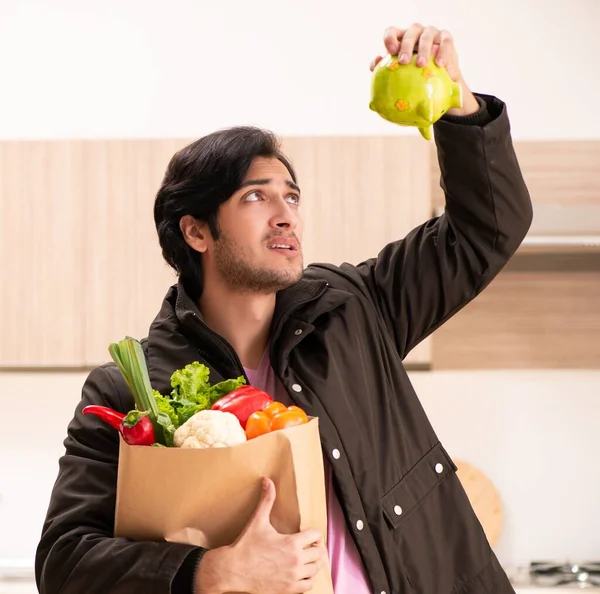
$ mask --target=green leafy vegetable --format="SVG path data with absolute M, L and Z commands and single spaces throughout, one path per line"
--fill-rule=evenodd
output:
M 178 424 L 178 417 L 176 407 L 177 409 L 180 405 L 178 402 L 170 400 L 169 398 L 161 394 L 156 390 L 154 390 L 154 394 L 157 405 L 159 411 L 168 415 L 172 423 L 177 426 Z
M 210 387 L 209 383 L 209 377 L 210 371 L 206 366 L 196 361 L 173 373 L 171 377 L 171 385 L 174 390 L 173 396 L 175 400 L 183 398 L 200 404 L 204 394 Z
M 179 424 L 181 425 L 184 423 L 196 413 L 206 409 L 203 404 L 198 405 L 194 404 L 190 404 L 179 408 L 177 412 L 179 420 Z
M 151 387 L 145 356 L 141 344 L 133 338 L 127 337 L 125 339 L 109 346 L 109 351 L 131 391 L 138 411 L 147 413 L 153 424 L 157 445 L 173 447 L 173 435 L 178 427 L 199 411 L 209 409 L 221 398 L 247 382 L 243 376 L 223 381 L 211 386 L 209 382 L 210 369 L 197 361 L 189 364 L 173 373 L 171 377 L 172 393 L 167 397 Z
M 140 412 L 148 411 L 154 423 L 158 410 L 150 382 L 144 354 L 140 343 L 136 340 L 132 338 L 127 337 L 118 343 L 112 343 L 109 347 L 109 351 L 114 361 L 119 369 L 132 393 L 136 406 Z
M 176 371 L 172 374 L 171 383 L 173 390 L 171 394 L 171 402 L 175 401 L 185 405 L 177 411 L 180 418 L 185 418 L 185 420 L 201 410 L 210 409 L 215 402 L 238 387 L 246 383 L 244 376 L 240 376 L 236 379 L 231 379 L 220 382 L 211 387 L 209 383 L 210 370 L 204 365 L 198 362 L 194 362 L 187 365 L 182 369 Z M 189 413 L 194 408 L 194 412 Z
M 215 398 L 215 401 L 228 394 L 246 383 L 244 376 L 240 376 L 236 379 L 228 379 L 216 384 L 210 388 L 211 394 L 211 399 Z M 214 402 L 210 405 L 214 404 Z
M 172 436 L 175 430 L 168 416 L 159 412 L 153 390 L 150 383 L 145 357 L 141 344 L 133 338 L 127 337 L 119 342 L 110 344 L 109 349 L 110 354 L 121 373 L 131 391 L 138 411 L 147 413 L 152 423 L 157 442 L 166 445 L 172 442 Z

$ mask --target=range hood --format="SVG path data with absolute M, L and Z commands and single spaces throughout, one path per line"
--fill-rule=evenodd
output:
M 552 251 L 593 250 L 600 251 L 600 200 L 598 205 L 576 205 L 566 206 L 562 205 L 534 204 L 534 212 L 533 221 L 529 232 L 522 244 L 521 250 L 534 251 Z
M 591 251 L 600 252 L 600 198 L 598 205 L 576 205 L 571 206 L 540 204 L 534 204 L 534 212 L 533 221 L 528 234 L 522 243 L 519 252 L 556 252 Z M 436 217 L 443 213 L 443 208 L 436 210 Z

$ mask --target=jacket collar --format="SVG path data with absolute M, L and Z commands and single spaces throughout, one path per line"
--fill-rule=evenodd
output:
M 293 285 L 281 291 L 277 295 L 272 327 L 272 338 L 277 338 L 280 330 L 286 320 L 293 315 L 306 322 L 311 323 L 322 314 L 336 308 L 350 298 L 351 294 L 347 292 L 331 288 L 327 282 L 321 279 L 313 279 L 306 276 Z M 180 281 L 177 285 L 170 288 L 175 296 L 175 315 L 182 324 L 189 325 L 192 319 L 202 321 L 202 316 L 196 303 L 191 299 Z M 192 327 L 196 325 L 196 321 L 191 323 Z
M 148 363 L 152 382 L 157 384 L 157 390 L 167 389 L 167 385 L 158 385 L 167 382 L 174 370 L 198 358 L 199 353 L 215 370 L 211 375 L 211 381 L 215 382 L 240 373 L 240 364 L 237 356 L 225 340 L 212 331 L 204 323 L 198 307 L 185 290 L 180 280 L 168 290 L 160 310 L 150 327 L 148 338 Z M 271 339 L 272 345 L 283 339 L 283 350 L 288 351 L 293 344 L 285 339 L 284 329 L 287 321 L 292 318 L 310 325 L 320 316 L 340 306 L 351 297 L 350 293 L 330 287 L 326 281 L 318 278 L 310 278 L 305 274 L 301 280 L 278 293 L 272 328 Z

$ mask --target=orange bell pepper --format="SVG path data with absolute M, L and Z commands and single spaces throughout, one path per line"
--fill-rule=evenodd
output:
M 296 406 L 285 407 L 285 405 L 276 401 L 274 401 L 263 410 L 255 412 L 249 416 L 246 426 L 246 435 L 248 440 L 252 439 L 273 431 L 284 429 L 304 424 L 308 422 L 308 416 L 302 409 Z

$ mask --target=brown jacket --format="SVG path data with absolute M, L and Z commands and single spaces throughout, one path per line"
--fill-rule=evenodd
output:
M 334 472 L 334 484 L 375 594 L 508 594 L 514 592 L 489 545 L 456 474 L 456 466 L 434 433 L 401 362 L 410 350 L 479 294 L 507 263 L 529 230 L 533 210 L 513 149 L 505 105 L 495 97 L 481 96 L 488 107 L 487 125 L 456 123 L 446 118 L 435 125 L 435 135 L 447 205 L 445 214 L 414 229 L 407 237 L 384 247 L 377 257 L 357 265 L 310 264 L 300 282 L 279 294 L 271 338 L 271 362 L 293 401 L 320 420 L 323 447 Z M 159 542 L 136 543 L 113 537 L 118 441 L 116 432 L 91 416 L 80 415 L 83 406 L 97 402 L 124 411 L 134 408 L 133 400 L 115 365 L 109 364 L 92 371 L 83 388 L 83 396 L 71 424 L 36 558 L 36 580 L 42 594 L 161 594 L 192 591 L 192 574 L 201 552 L 192 546 Z M 211 367 L 211 382 L 244 374 L 234 349 L 202 323 L 200 313 L 179 284 L 170 289 L 144 343 L 153 387 L 168 393 L 171 372 L 197 359 Z

